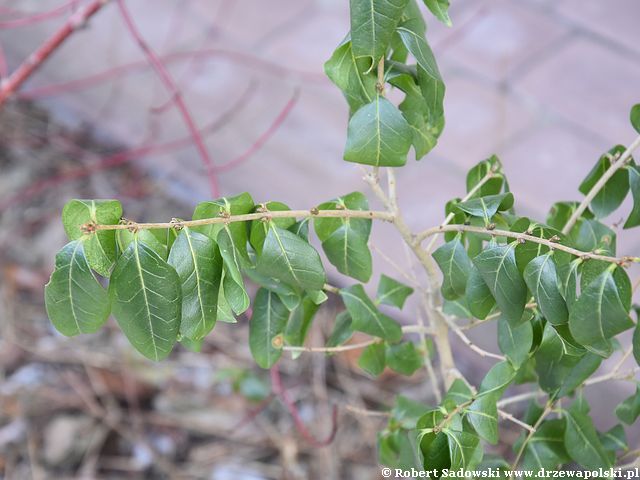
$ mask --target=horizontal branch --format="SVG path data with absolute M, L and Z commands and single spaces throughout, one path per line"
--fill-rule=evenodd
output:
M 515 232 L 467 225 L 460 225 L 456 224 L 433 227 L 417 234 L 415 240 L 417 245 L 430 236 L 450 232 L 466 232 L 489 235 L 495 237 L 503 237 L 512 238 L 524 243 L 527 241 L 547 246 L 552 249 L 563 251 L 583 259 L 599 260 L 624 265 L 633 262 L 640 263 L 640 258 L 628 256 L 620 258 L 592 253 L 583 251 L 567 246 L 561 244 L 549 239 L 545 239 L 524 233 Z
M 352 218 L 375 219 L 392 222 L 394 217 L 391 213 L 380 211 L 354 210 L 345 209 L 335 210 L 322 210 L 313 209 L 305 210 L 266 211 L 240 215 L 223 215 L 216 217 L 185 221 L 175 220 L 170 222 L 158 223 L 143 223 L 131 222 L 113 225 L 85 225 L 85 230 L 89 231 L 96 230 L 128 230 L 135 231 L 143 229 L 157 229 L 193 227 L 216 224 L 225 224 L 257 220 L 269 220 L 275 218 Z

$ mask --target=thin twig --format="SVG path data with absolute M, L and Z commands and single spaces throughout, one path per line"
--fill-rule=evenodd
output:
M 540 416 L 535 423 L 532 428 L 529 432 L 524 441 L 520 447 L 511 468 L 512 470 L 516 468 L 525 450 L 528 443 L 541 424 L 548 414 L 552 412 L 555 403 L 551 400 L 549 400 Z
M 452 321 L 450 317 L 443 313 L 442 315 L 450 329 L 461 339 L 466 346 L 479 355 L 483 357 L 487 357 L 496 359 L 502 361 L 507 359 L 502 355 L 493 353 L 485 350 L 481 348 L 474 344 L 460 328 Z
M 498 413 L 501 417 L 514 423 L 518 425 L 532 433 L 536 433 L 536 428 L 518 419 L 511 414 L 507 412 L 500 409 L 498 409 Z
M 562 233 L 566 235 L 570 232 L 582 214 L 588 207 L 596 196 L 602 189 L 613 175 L 631 159 L 631 155 L 634 150 L 640 146 L 640 136 L 638 136 L 621 155 L 603 174 L 594 185 L 580 204 L 573 213 L 562 230 Z
M 506 237 L 515 239 L 523 243 L 527 241 L 547 246 L 552 249 L 566 252 L 583 259 L 600 260 L 621 265 L 625 265 L 631 262 L 640 262 L 640 257 L 634 257 L 628 256 L 619 258 L 582 251 L 577 249 L 560 244 L 551 240 L 533 236 L 526 233 L 521 233 L 503 230 L 493 229 L 468 225 L 459 225 L 450 225 L 434 227 L 426 230 L 416 236 L 416 243 L 419 243 L 431 236 L 448 232 L 468 232 L 489 235 L 496 237 Z

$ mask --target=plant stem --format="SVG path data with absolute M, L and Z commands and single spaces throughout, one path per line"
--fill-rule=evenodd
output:
M 75 31 L 85 26 L 88 20 L 102 9 L 110 0 L 94 0 L 84 8 L 79 10 L 68 18 L 68 20 L 48 39 L 39 47 L 18 67 L 0 87 L 0 106 L 2 106 L 13 93 L 21 87 L 21 86 Z
M 562 231 L 563 234 L 568 234 L 576 223 L 582 214 L 587 208 L 595 197 L 605 185 L 610 178 L 631 159 L 631 153 L 640 146 L 640 136 L 638 136 L 612 165 L 608 168 L 591 189 L 567 222 Z
M 582 251 L 577 249 L 560 244 L 551 240 L 533 236 L 528 234 L 487 228 L 467 225 L 447 225 L 430 228 L 422 232 L 416 236 L 416 243 L 420 243 L 425 239 L 433 235 L 449 232 L 467 232 L 490 235 L 494 237 L 506 237 L 515 239 L 523 243 L 527 241 L 544 245 L 552 249 L 563 251 L 584 259 L 599 260 L 622 265 L 632 262 L 640 262 L 640 257 L 623 257 L 619 258 Z
M 95 225 L 95 230 L 125 230 L 156 229 L 193 227 L 216 224 L 224 224 L 264 219 L 267 220 L 274 218 L 311 218 L 315 217 L 322 218 L 330 217 L 335 218 L 358 218 L 377 219 L 390 222 L 393 222 L 393 215 L 387 212 L 377 211 L 355 210 L 344 209 L 342 210 L 312 210 L 266 211 L 240 215 L 234 215 L 186 221 L 177 221 L 158 223 L 143 223 L 129 222 L 128 224 L 106 225 Z

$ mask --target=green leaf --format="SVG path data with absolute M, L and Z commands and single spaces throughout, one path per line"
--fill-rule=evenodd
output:
M 293 311 L 285 329 L 284 338 L 287 344 L 295 346 L 302 346 L 306 338 L 310 326 L 316 313 L 320 307 L 308 297 L 305 297 Z M 294 352 L 298 353 L 302 352 Z
M 222 278 L 222 284 L 225 300 L 233 312 L 237 315 L 241 314 L 249 308 L 250 300 L 245 288 L 241 270 L 242 267 L 241 254 L 236 246 L 230 229 L 224 228 L 217 234 L 218 243 L 221 255 L 223 259 L 223 268 L 224 274 Z
M 515 259 L 514 244 L 508 245 L 495 245 L 489 246 L 472 260 L 497 303 L 503 315 L 512 326 L 516 326 L 521 323 L 527 298 L 527 287 L 519 272 Z
M 533 330 L 531 321 L 526 321 L 520 325 L 513 327 L 505 318 L 499 318 L 498 323 L 498 343 L 500 350 L 508 359 L 513 365 L 517 369 L 528 360 L 530 351 L 533 344 Z M 526 311 L 523 315 L 527 315 Z
M 584 251 L 593 251 L 597 249 L 606 254 L 615 255 L 616 247 L 616 235 L 614 231 L 605 225 L 595 220 L 585 219 L 581 219 L 577 227 L 572 230 L 571 235 L 575 248 Z
M 627 166 L 628 172 L 630 189 L 632 193 L 633 201 L 633 208 L 629 216 L 624 225 L 624 229 L 632 228 L 640 225 L 640 166 Z
M 83 247 L 87 261 L 91 267 L 102 276 L 109 277 L 111 269 L 116 259 L 116 253 L 115 230 L 103 230 L 90 234 L 85 233 L 82 228 L 85 224 L 92 223 L 96 225 L 112 225 L 118 223 L 122 215 L 122 207 L 119 201 L 115 200 L 71 200 L 64 207 L 62 213 L 62 220 L 65 231 L 70 240 L 80 239 L 83 235 L 88 235 Z
M 599 356 L 588 351 L 584 356 L 582 356 L 577 364 L 571 369 L 563 380 L 558 396 L 561 397 L 566 396 L 581 386 L 587 378 L 589 378 L 598 369 L 602 362 L 602 357 Z
M 337 230 L 343 225 L 347 225 L 368 240 L 371 231 L 372 221 L 369 219 L 349 218 L 327 217 L 314 217 L 314 225 L 315 231 L 320 241 L 324 242 Z M 344 210 L 344 209 L 365 211 L 370 209 L 366 196 L 360 192 L 355 191 L 323 203 L 318 206 L 318 210 Z
M 282 337 L 290 313 L 276 294 L 261 287 L 255 295 L 252 315 L 249 324 L 249 346 L 253 357 L 258 365 L 263 368 L 270 368 L 275 364 L 282 354 L 283 341 Z
M 366 57 L 371 58 L 371 67 L 375 66 L 382 56 L 384 56 L 389 46 L 397 25 L 409 0 L 350 0 L 351 36 L 355 58 Z
M 640 104 L 635 104 L 632 108 L 630 112 L 630 120 L 631 124 L 635 130 L 639 133 L 640 133 Z
M 111 299 L 113 313 L 119 325 L 133 346 L 146 357 L 158 361 L 169 355 L 177 338 L 181 320 L 181 288 L 180 279 L 174 268 L 163 260 L 158 254 L 136 238 L 127 248 L 118 260 L 113 270 L 109 287 L 109 295 Z
M 345 97 L 352 113 L 361 107 L 371 102 L 377 95 L 376 88 L 377 78 L 373 69 L 370 73 L 366 71 L 370 68 L 370 60 L 365 58 L 356 59 L 352 50 L 352 43 L 348 36 L 336 49 L 329 60 L 324 65 L 324 70 L 328 78 L 341 90 Z
M 509 362 L 505 361 L 497 363 L 491 368 L 482 381 L 478 392 L 483 395 L 494 393 L 500 397 L 504 391 L 514 379 L 516 375 L 516 372 Z
M 423 468 L 426 470 L 434 469 L 440 471 L 451 466 L 451 461 L 449 451 L 449 442 L 446 433 L 434 433 L 433 428 L 439 425 L 444 419 L 444 413 L 439 409 L 426 412 L 418 421 L 416 426 L 418 430 L 418 440 Z
M 254 201 L 249 193 L 245 192 L 234 197 L 225 197 L 212 201 L 203 202 L 197 205 L 193 214 L 193 220 L 216 218 L 225 215 L 241 215 L 251 213 L 254 207 Z M 234 240 L 234 243 L 240 246 L 246 245 L 247 237 L 247 230 L 244 222 L 235 222 L 227 225 L 231 236 Z M 225 227 L 225 223 L 219 223 L 193 227 L 193 230 L 208 236 L 216 242 L 218 232 Z
M 468 432 L 445 429 L 442 431 L 447 435 L 449 442 L 449 453 L 451 461 L 451 469 L 455 471 L 459 469 L 472 470 L 481 462 L 483 454 L 483 450 L 478 436 Z
M 640 386 L 637 386 L 635 393 L 626 399 L 618 405 L 615 410 L 616 416 L 623 422 L 629 425 L 633 425 L 640 415 Z
M 494 394 L 486 394 L 480 396 L 472 402 L 470 406 L 465 409 L 468 419 L 480 437 L 492 444 L 497 444 L 499 438 L 498 433 L 498 412 L 497 405 L 498 395 Z
M 49 281 L 45 287 L 45 304 L 47 313 L 51 321 L 57 330 L 68 337 L 82 333 L 94 333 L 105 323 L 109 316 L 111 307 L 107 293 L 94 277 L 84 253 L 83 241 L 75 240 L 64 246 L 56 256 L 55 269 Z
M 638 316 L 632 339 L 633 355 L 635 359 L 637 364 L 640 365 L 640 309 L 636 305 L 635 309 L 637 316 Z
M 555 419 L 542 422 L 536 431 L 529 440 L 525 448 L 522 463 L 520 466 L 523 470 L 532 470 L 537 472 L 542 469 L 548 470 L 555 470 L 559 465 L 571 461 L 564 447 L 565 423 L 564 419 Z M 516 448 L 520 448 L 519 444 Z
M 496 195 L 500 193 L 505 182 L 503 176 L 497 173 L 500 169 L 500 161 L 497 156 L 493 155 L 487 159 L 480 162 L 470 169 L 467 174 L 466 181 L 467 192 L 470 193 L 475 190 L 475 194 L 470 198 L 482 197 L 492 195 Z M 493 172 L 492 177 L 488 179 L 485 178 L 491 172 Z M 479 187 L 480 182 L 485 182 Z
M 293 226 L 296 222 L 295 218 L 275 218 L 269 221 L 256 220 L 251 222 L 249 239 L 251 245 L 257 254 L 261 254 L 265 238 L 271 225 L 275 225 L 280 228 L 286 230 Z M 280 202 L 275 202 L 271 201 L 261 205 L 256 210 L 260 209 L 262 211 L 287 211 L 291 209 L 288 206 Z
M 393 370 L 403 375 L 409 376 L 411 375 L 422 366 L 422 357 L 418 351 L 417 351 L 413 342 L 404 342 L 397 344 L 386 344 L 386 364 Z
M 468 279 L 468 273 L 471 269 L 472 264 L 462 243 L 459 235 L 457 237 L 441 246 L 433 253 L 433 257 L 442 271 L 444 280 L 442 284 L 442 294 L 445 299 L 449 300 L 453 300 L 464 295 L 466 286 Z
M 535 370 L 538 376 L 538 380 L 541 388 L 547 392 L 554 392 L 561 388 L 564 380 L 571 370 L 579 360 L 579 357 L 567 355 L 565 351 L 563 341 L 552 325 L 546 323 L 543 333 L 543 337 L 540 345 L 534 355 L 535 361 Z
M 628 450 L 628 444 L 625 432 L 623 427 L 619 423 L 609 430 L 609 431 L 599 434 L 599 437 L 604 448 L 609 451 L 616 452 L 621 450 L 624 451 Z
M 335 347 L 346 343 L 352 336 L 354 332 L 352 325 L 352 321 L 351 317 L 347 311 L 341 311 L 336 317 L 333 329 L 326 343 L 326 347 Z
M 514 200 L 513 194 L 509 192 L 496 195 L 489 195 L 482 197 L 474 198 L 464 202 L 461 202 L 456 205 L 458 209 L 475 217 L 483 218 L 487 225 L 491 222 L 491 218 L 499 211 L 509 210 L 513 206 Z
M 532 260 L 527 266 L 524 271 L 524 278 L 527 285 L 533 294 L 539 308 L 546 319 L 553 325 L 559 325 L 567 323 L 569 314 L 565 301 L 561 294 L 559 287 L 559 281 L 554 262 L 552 258 L 552 254 L 548 253 Z
M 447 26 L 451 26 L 452 24 L 448 13 L 449 5 L 449 0 L 423 0 L 425 4 L 435 17 Z
M 476 319 L 485 319 L 496 304 L 496 302 L 489 288 L 485 282 L 482 276 L 476 267 L 472 266 L 471 270 L 469 271 L 467 284 L 465 289 L 468 308 Z
M 572 406 L 566 412 L 566 428 L 564 437 L 566 450 L 571 458 L 576 462 L 582 466 L 589 469 L 608 468 L 612 466 L 610 459 L 603 447 L 599 439 L 595 428 L 590 417 L 581 410 Z
M 341 289 L 340 294 L 352 319 L 352 325 L 354 330 L 359 331 L 382 338 L 391 342 L 396 342 L 400 340 L 402 336 L 401 326 L 389 317 L 380 312 L 366 294 L 362 285 L 357 284 L 350 287 Z
M 168 263 L 174 267 L 180 279 L 182 288 L 182 313 L 180 327 L 180 335 L 197 341 L 202 338 L 213 329 L 217 316 L 217 300 L 222 272 L 222 258 L 216 245 L 209 237 L 185 227 L 180 233 L 174 243 L 169 254 Z
M 167 261 L 168 253 L 167 243 L 168 236 L 159 230 L 142 229 L 136 232 L 134 232 L 127 230 L 117 230 L 116 239 L 118 247 L 121 252 L 126 250 L 128 246 L 132 243 L 137 236 L 138 240 L 142 242 L 160 256 L 163 260 Z
M 579 202 L 556 202 L 551 208 L 548 216 L 547 217 L 546 223 L 551 227 L 558 230 L 562 230 L 579 205 Z M 581 216 L 585 218 L 593 218 L 593 214 L 589 210 L 585 210 Z
M 629 179 L 627 169 L 622 168 L 617 170 L 599 191 L 590 204 L 590 208 L 597 218 L 604 218 L 613 212 L 621 205 L 629 190 Z M 625 151 L 625 146 L 619 145 L 609 150 L 607 154 L 602 155 L 592 170 L 583 181 L 579 187 L 579 191 L 585 195 L 587 195 L 604 174 L 611 166 L 617 157 Z
M 258 272 L 278 279 L 287 284 L 307 290 L 321 290 L 325 283 L 326 279 L 324 270 L 318 253 L 313 247 L 296 235 L 275 225 L 271 225 L 264 242 L 262 254 L 258 258 L 257 268 Z
M 604 348 L 610 338 L 634 326 L 628 314 L 628 309 L 631 289 L 629 280 L 624 271 L 619 269 L 616 279 L 624 284 L 617 285 L 612 268 L 608 268 L 587 286 L 583 291 L 570 312 L 569 321 L 570 332 L 577 342 L 599 355 L 606 356 L 610 354 L 609 348 Z
M 368 245 L 367 238 L 361 235 L 358 231 L 351 228 L 347 225 L 343 225 L 331 234 L 329 238 L 322 243 L 322 247 L 330 263 L 336 267 L 339 272 L 350 277 L 363 282 L 368 282 L 372 273 L 372 257 Z
M 385 166 L 396 167 L 403 166 L 406 162 L 407 154 L 412 143 L 413 136 L 411 128 L 399 110 L 384 97 L 377 96 L 372 102 L 360 108 L 349 121 L 346 146 L 344 156 L 346 161 L 376 166 Z
M 415 28 L 415 20 L 411 20 L 400 25 L 397 30 L 403 42 L 407 49 L 415 58 L 419 66 L 428 76 L 441 82 L 442 80 L 434 55 L 423 35 L 420 34 L 418 29 Z
M 396 307 L 402 309 L 406 300 L 414 291 L 414 289 L 392 278 L 382 274 L 378 286 L 376 297 L 376 304 L 384 304 Z
M 365 348 L 358 360 L 358 365 L 366 372 L 373 376 L 377 376 L 381 374 L 386 366 L 385 359 L 385 345 L 382 343 L 373 343 Z

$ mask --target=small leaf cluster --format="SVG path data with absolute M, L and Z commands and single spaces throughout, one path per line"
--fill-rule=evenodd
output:
M 430 47 L 425 38 L 426 24 L 415 0 L 378 1 L 374 0 L 350 0 L 351 30 L 324 66 L 326 74 L 343 93 L 351 110 L 344 156 L 346 161 L 375 166 L 399 167 L 406 163 L 409 150 L 413 147 L 416 159 L 420 159 L 434 147 L 444 127 L 443 101 L 445 86 Z M 447 0 L 424 0 L 427 6 L 443 23 L 450 24 Z M 404 98 L 397 106 L 383 96 L 386 82 L 403 93 Z M 410 54 L 415 60 L 416 64 L 406 64 Z

